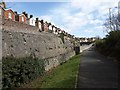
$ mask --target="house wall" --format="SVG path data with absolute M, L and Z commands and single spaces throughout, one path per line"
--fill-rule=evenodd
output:
M 5 10 L 5 11 L 4 15 L 5 19 L 9 19 L 8 15 L 9 17 L 8 13 L 10 12 L 12 15 L 12 19 L 11 20 L 15 21 L 15 15 L 13 11 L 11 10 Z
M 38 26 L 41 31 L 42 29 L 42 27 L 41 22 L 38 22 Z
M 35 26 L 33 26 L 23 23 L 19 23 L 18 21 L 14 21 L 7 19 L 5 19 L 4 22 L 4 30 L 14 31 L 19 32 L 32 33 L 36 33 L 36 31 L 39 31 L 39 28 Z
M 15 21 L 18 21 L 19 23 L 19 15 L 17 15 L 19 14 L 15 15 Z
M 44 23 L 44 31 L 48 32 L 48 28 L 49 30 L 48 25 L 47 23 Z
M 35 19 L 31 18 L 29 21 L 29 24 L 33 26 L 35 26 Z
M 49 29 L 50 30 L 52 30 L 52 26 L 50 24 Z
M 19 14 L 19 22 L 26 23 L 26 19 L 27 19 L 25 15 L 21 14 L 20 16 Z M 22 21 L 22 16 L 24 19 L 24 21 Z
M 2 56 L 2 30 L 3 26 L 2 28 L 3 20 L 4 10 L 0 5 L 0 11 L 1 9 L 0 14 L 0 62 L 1 64 Z

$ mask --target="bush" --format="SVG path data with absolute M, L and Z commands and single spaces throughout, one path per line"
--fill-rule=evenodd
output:
M 112 51 L 114 49 L 116 44 L 117 44 L 120 39 L 120 31 L 111 31 L 107 37 L 106 40 L 106 42 L 105 42 L 108 48 L 109 47 Z
M 105 40 L 104 39 L 102 40 L 97 40 L 96 43 L 96 47 L 98 51 L 102 52 L 106 50 L 107 49 L 105 44 Z
M 120 31 L 119 30 L 117 31 L 112 31 L 106 36 L 107 37 L 101 40 L 97 40 L 96 42 L 96 46 L 97 50 L 103 53 L 103 54 L 117 58 L 117 60 L 119 60 L 120 62 L 120 54 L 119 56 L 120 50 Z
M 20 87 L 20 85 L 28 82 L 34 79 L 40 75 L 44 72 L 44 61 L 42 60 L 36 59 L 38 58 L 33 59 L 32 57 L 19 58 L 9 57 L 3 57 L 2 60 L 2 72 L 3 70 L 2 75 L 3 73 L 2 77 L 2 81 L 3 87 L 7 88 L 8 87 Z
M 120 54 L 119 56 L 120 50 L 120 38 L 119 41 L 116 43 L 114 51 L 115 51 L 115 55 L 120 62 Z

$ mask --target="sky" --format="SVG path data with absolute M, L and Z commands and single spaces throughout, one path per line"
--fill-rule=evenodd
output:
M 63 30 L 64 30 L 72 35 L 74 35 L 77 37 L 94 37 L 98 36 L 102 38 L 107 34 L 105 30 L 107 29 L 103 26 L 103 25 L 106 19 L 109 15 L 109 11 L 108 13 L 109 8 L 113 8 L 111 10 L 112 13 L 116 13 L 118 9 L 117 8 L 115 9 L 114 7 L 118 6 L 118 1 L 120 0 L 73 0 L 69 2 L 68 1 L 64 2 L 66 1 L 61 2 L 57 2 L 57 0 L 52 2 L 46 1 L 46 2 L 37 0 L 39 1 L 35 2 L 6 2 L 6 6 L 14 11 L 18 11 L 16 12 L 21 13 L 24 11 L 25 11 L 30 15 L 32 14 L 34 18 L 38 17 L 39 19 L 43 19 L 44 21 L 51 22 L 51 24 L 52 24 Z

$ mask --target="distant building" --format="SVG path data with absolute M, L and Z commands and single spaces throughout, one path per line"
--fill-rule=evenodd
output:
M 35 26 L 35 19 L 34 18 L 30 18 L 29 21 L 29 25 Z
M 47 32 L 48 32 L 49 28 L 49 23 L 48 25 L 47 20 L 44 24 L 44 31 Z
M 80 42 L 87 42 L 88 41 L 87 38 L 80 38 Z
M 53 34 L 55 34 L 56 29 L 54 25 L 53 28 Z
M 36 18 L 35 22 L 35 26 L 39 28 L 40 31 L 44 31 L 44 21 L 43 20 L 39 20 L 39 18 Z
M 14 21 L 15 21 L 15 13 L 10 9 L 5 9 L 4 16 L 5 19 L 10 19 Z
M 26 21 L 27 17 L 23 14 L 17 14 L 16 12 L 15 16 L 15 20 L 22 23 L 26 23 Z
M 49 30 L 52 30 L 52 25 L 50 25 L 49 28 Z

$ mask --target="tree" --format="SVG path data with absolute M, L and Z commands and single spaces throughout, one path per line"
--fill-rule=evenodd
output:
M 107 33 L 109 33 L 109 31 L 113 31 L 120 30 L 119 26 L 120 28 L 120 15 L 118 14 L 112 14 L 112 16 L 110 10 L 109 13 L 110 14 L 108 18 L 105 20 L 104 24 L 103 24 L 106 28 Z

